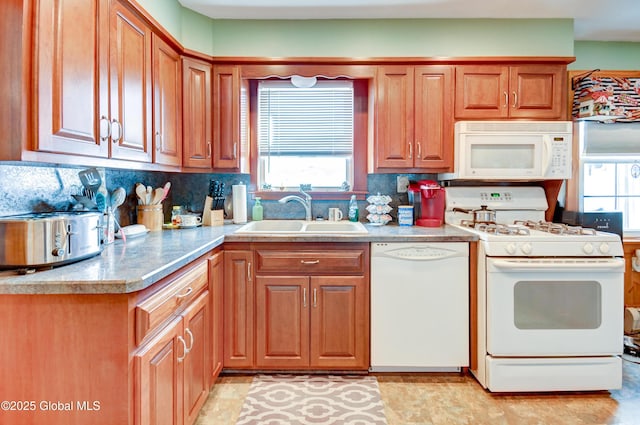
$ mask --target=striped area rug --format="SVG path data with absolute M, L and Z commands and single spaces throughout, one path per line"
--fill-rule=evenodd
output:
M 255 376 L 243 405 L 236 425 L 305 425 L 309 424 L 320 425 L 383 425 L 387 424 L 376 378 L 372 376 L 343 375 L 292 375 L 288 374 L 268 375 L 261 374 Z

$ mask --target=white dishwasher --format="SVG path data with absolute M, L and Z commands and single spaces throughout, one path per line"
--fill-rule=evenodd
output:
M 458 371 L 469 365 L 469 243 L 459 242 L 415 243 L 403 242 L 399 243 L 371 243 L 371 365 L 370 370 L 374 372 L 417 372 Z

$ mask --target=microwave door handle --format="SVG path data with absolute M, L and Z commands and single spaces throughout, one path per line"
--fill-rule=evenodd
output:
M 551 165 L 552 160 L 551 155 L 552 149 L 550 137 L 547 135 L 543 135 L 543 157 L 542 172 L 542 176 L 548 175 L 548 172 Z

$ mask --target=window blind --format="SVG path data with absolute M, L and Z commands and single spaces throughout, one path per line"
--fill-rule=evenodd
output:
M 260 81 L 258 88 L 258 143 L 260 155 L 351 155 L 353 151 L 353 82 L 344 80 L 319 81 L 311 88 L 299 88 L 292 86 L 289 81 L 270 81 Z

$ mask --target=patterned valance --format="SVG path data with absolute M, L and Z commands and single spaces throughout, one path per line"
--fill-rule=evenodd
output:
M 592 119 L 609 120 L 619 122 L 640 122 L 640 75 L 636 72 L 630 72 L 626 75 L 620 71 L 614 71 L 610 72 L 594 70 L 575 75 L 571 78 L 573 93 L 572 118 L 577 119 Z

